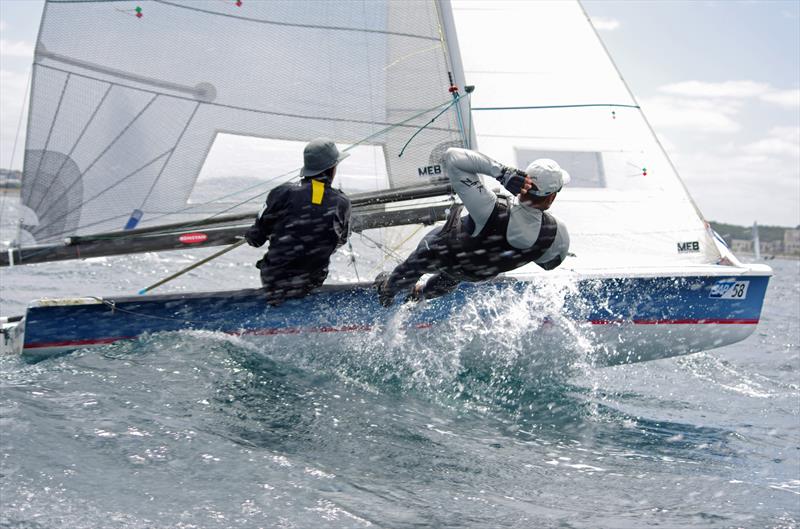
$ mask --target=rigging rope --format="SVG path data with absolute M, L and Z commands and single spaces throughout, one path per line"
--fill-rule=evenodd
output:
M 177 272 L 145 288 L 141 289 L 138 293 L 142 295 L 198 267 L 244 244 L 247 240 L 243 239 L 197 262 L 192 264 Z
M 473 107 L 472 111 L 486 111 L 509 110 L 528 110 L 551 109 L 573 108 L 596 107 L 606 107 L 629 108 L 640 109 L 640 106 L 637 105 L 621 104 L 599 103 L 597 104 L 581 104 L 559 105 L 522 106 L 481 107 Z
M 360 282 L 360 279 L 357 267 L 357 264 L 354 250 L 353 249 L 351 237 L 348 237 L 348 246 L 350 253 L 350 261 L 354 269 L 357 281 Z
M 376 245 L 375 247 L 385 252 L 392 257 L 396 259 L 398 263 L 403 261 L 405 259 L 392 249 L 385 247 L 385 245 L 377 241 L 366 235 L 362 232 L 359 232 L 359 234 L 362 238 L 366 239 Z
M 411 234 L 393 248 L 387 250 L 380 246 L 375 246 L 380 250 L 384 251 L 384 258 L 381 262 L 371 269 L 370 274 L 371 275 L 377 271 L 381 270 L 390 257 L 398 260 L 398 263 L 403 261 L 404 259 L 399 258 L 399 255 L 396 251 L 399 249 L 422 229 L 425 225 L 420 224 Z M 388 252 L 391 252 L 395 255 L 392 255 Z
M 453 98 L 445 108 L 444 108 L 438 113 L 427 123 L 419 128 L 409 139 L 405 144 L 398 155 L 398 157 L 402 157 L 404 152 L 407 147 L 416 136 L 436 120 L 440 116 L 446 111 L 453 106 L 457 104 L 461 97 L 455 93 Z M 463 129 L 462 131 L 462 137 L 463 135 Z

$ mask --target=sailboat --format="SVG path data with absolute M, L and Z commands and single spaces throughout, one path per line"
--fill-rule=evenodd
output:
M 752 229 L 752 240 L 754 256 L 756 261 L 760 261 L 761 259 L 760 240 L 758 228 L 758 225 L 756 221 L 754 221 Z
M 354 204 L 353 237 L 377 241 L 392 254 L 408 254 L 425 231 L 408 237 L 409 227 L 439 223 L 457 200 L 447 184 L 442 158 L 449 146 L 474 148 L 508 164 L 523 167 L 536 158 L 553 158 L 573 176 L 553 210 L 570 228 L 572 254 L 556 271 L 546 272 L 531 264 L 486 283 L 464 284 L 453 294 L 412 305 L 383 309 L 369 283 L 329 284 L 303 299 L 270 308 L 261 289 L 38 300 L 22 315 L 3 319 L 4 347 L 34 358 L 130 339 L 149 333 L 196 329 L 266 337 L 312 333 L 364 333 L 379 328 L 403 309 L 408 332 L 431 332 L 478 298 L 545 291 L 554 283 L 568 283 L 560 315 L 591 330 L 591 340 L 604 351 L 595 361 L 610 365 L 666 358 L 723 346 L 746 338 L 757 326 L 771 270 L 763 265 L 743 265 L 715 235 L 687 191 L 579 2 L 462 2 L 443 0 L 390 0 L 281 2 L 156 0 L 105 2 L 46 2 L 35 53 L 21 196 L 26 215 L 18 245 L 0 255 L 0 266 L 234 244 L 252 220 L 269 188 L 297 177 L 296 171 L 267 167 L 257 189 L 215 189 L 216 196 L 198 199 L 198 173 L 220 138 L 261 138 L 299 153 L 302 143 L 320 135 L 334 138 L 346 149 L 372 161 L 369 173 L 337 176 Z M 547 335 L 547 318 L 529 330 L 533 338 Z

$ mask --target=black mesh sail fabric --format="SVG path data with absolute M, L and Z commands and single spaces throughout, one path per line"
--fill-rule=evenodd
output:
M 454 105 L 429 123 L 451 100 L 448 74 L 451 70 L 438 3 L 431 0 L 257 1 L 185 0 L 97 1 L 51 0 L 46 4 L 36 51 L 21 201 L 35 213 L 38 223 L 26 227 L 39 243 L 75 234 L 83 235 L 123 229 L 133 216 L 141 227 L 170 223 L 190 216 L 209 215 L 223 206 L 186 204 L 217 133 L 302 142 L 325 135 L 346 146 L 358 143 L 381 146 L 390 188 L 424 184 L 420 169 L 435 164 L 446 146 L 460 144 L 462 136 Z M 295 176 L 274 179 L 265 166 L 265 190 Z

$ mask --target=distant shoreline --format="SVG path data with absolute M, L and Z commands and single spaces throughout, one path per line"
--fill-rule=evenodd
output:
M 735 252 L 736 257 L 740 259 L 745 258 L 754 262 L 761 262 L 774 260 L 776 259 L 781 260 L 785 260 L 796 261 L 800 260 L 800 255 L 794 254 L 775 254 L 763 255 L 759 261 L 756 261 L 755 254 L 751 253 L 741 252 Z

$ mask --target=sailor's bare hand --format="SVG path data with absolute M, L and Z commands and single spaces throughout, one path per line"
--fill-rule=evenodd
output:
M 531 180 L 530 176 L 526 175 L 518 196 L 520 197 L 525 194 L 532 188 L 534 187 L 533 181 Z

